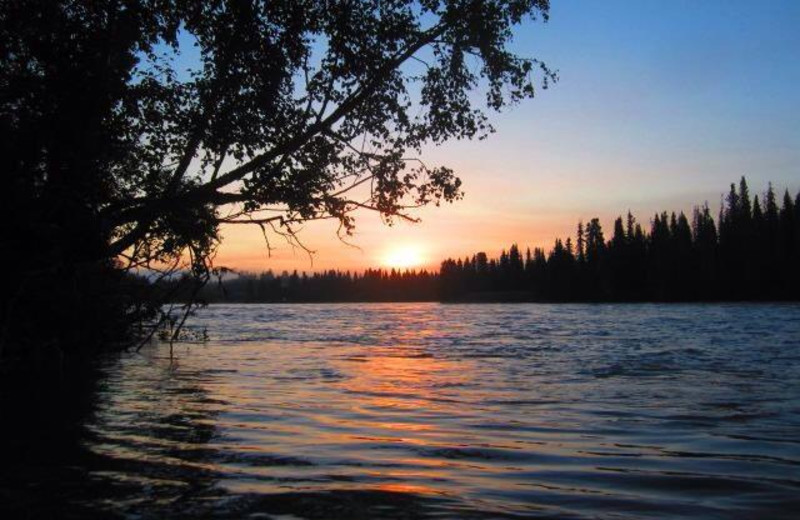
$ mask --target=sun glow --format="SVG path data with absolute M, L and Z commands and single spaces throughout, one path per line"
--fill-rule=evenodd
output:
M 389 250 L 383 257 L 382 262 L 385 267 L 399 269 L 408 269 L 420 267 L 424 264 L 425 260 L 424 256 L 420 248 L 416 246 L 405 245 Z

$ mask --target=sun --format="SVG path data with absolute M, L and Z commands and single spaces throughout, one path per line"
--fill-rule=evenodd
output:
M 383 256 L 382 263 L 385 267 L 399 269 L 408 269 L 418 267 L 425 263 L 425 259 L 420 247 L 411 245 L 403 245 L 391 249 Z

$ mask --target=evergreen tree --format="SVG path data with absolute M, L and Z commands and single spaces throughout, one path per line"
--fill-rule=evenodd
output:
M 800 273 L 798 273 L 798 266 L 800 262 L 800 204 L 794 204 L 787 188 L 784 194 L 783 201 L 779 216 L 780 225 L 780 269 L 783 283 L 788 284 L 795 297 L 800 294 Z M 800 203 L 800 193 L 798 193 L 798 203 Z
M 586 227 L 585 232 L 585 253 L 586 259 L 585 266 L 584 289 L 586 296 L 590 299 L 595 300 L 603 298 L 603 285 L 601 273 L 601 266 L 605 250 L 605 241 L 601 225 L 598 218 L 593 218 Z
M 630 254 L 629 243 L 626 231 L 624 228 L 622 217 L 618 217 L 615 221 L 613 235 L 608 247 L 607 256 L 607 266 L 609 279 L 607 281 L 606 291 L 612 299 L 629 300 L 632 296 L 631 291 L 632 289 L 629 276 L 630 266 Z
M 635 219 L 629 209 L 627 214 L 626 225 L 626 237 L 629 243 L 631 243 L 634 241 L 635 233 Z
M 671 267 L 670 279 L 671 289 L 670 300 L 689 300 L 696 299 L 696 286 L 694 258 L 691 229 L 685 214 L 681 211 L 675 222 L 674 230 L 671 237 Z
M 743 175 L 740 180 L 738 199 L 739 199 L 739 216 L 744 221 L 750 221 L 752 214 L 752 209 L 750 200 L 749 189 L 745 178 Z
M 718 239 L 716 227 L 707 202 L 700 208 L 695 207 L 693 215 L 693 239 L 697 265 L 697 297 L 701 299 L 713 299 L 717 292 L 717 282 L 718 272 L 717 257 Z

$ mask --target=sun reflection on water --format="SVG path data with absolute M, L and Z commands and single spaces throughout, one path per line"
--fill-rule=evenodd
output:
M 331 496 L 384 505 L 385 494 L 406 497 L 406 517 L 415 517 L 424 500 L 456 500 L 462 509 L 527 515 L 544 501 L 555 506 L 549 513 L 584 503 L 588 511 L 610 510 L 644 490 L 650 498 L 663 495 L 677 501 L 676 475 L 689 471 L 710 490 L 725 489 L 719 475 L 751 467 L 767 476 L 790 479 L 781 461 L 790 459 L 784 444 L 737 439 L 755 415 L 716 424 L 713 439 L 696 427 L 709 417 L 695 412 L 697 391 L 730 402 L 738 373 L 749 368 L 747 362 L 728 373 L 719 371 L 719 355 L 707 368 L 698 354 L 681 363 L 694 363 L 691 370 L 648 375 L 656 364 L 668 366 L 674 347 L 657 327 L 665 313 L 676 313 L 684 327 L 692 326 L 694 317 L 672 308 L 622 310 L 609 322 L 593 307 L 573 312 L 534 306 L 504 306 L 493 309 L 412 304 L 380 307 L 336 306 L 282 307 L 210 310 L 221 314 L 209 321 L 209 329 L 231 330 L 230 335 L 179 352 L 180 364 L 170 364 L 164 347 L 154 346 L 114 366 L 91 430 L 90 451 L 113 462 L 92 475 L 119 484 L 122 480 L 153 491 L 163 502 L 206 493 L 211 503 L 225 493 L 271 497 L 299 494 L 322 509 L 308 518 L 324 518 Z M 758 493 L 760 484 L 741 473 L 733 475 L 747 492 Z M 770 457 L 770 462 L 743 461 L 734 454 L 748 452 Z M 703 452 L 711 443 L 715 451 L 702 457 L 702 466 L 682 454 Z M 791 437 L 773 421 L 769 435 Z M 753 351 L 752 341 L 737 353 L 744 359 Z M 635 329 L 636 349 L 622 340 Z M 740 319 L 757 331 L 749 310 Z M 783 367 L 760 365 L 765 374 Z M 649 328 L 640 323 L 654 312 Z M 636 378 L 618 375 L 636 369 Z M 672 384 L 679 376 L 686 379 L 680 387 Z M 773 381 L 792 381 L 776 374 Z M 697 322 L 696 332 L 708 324 Z

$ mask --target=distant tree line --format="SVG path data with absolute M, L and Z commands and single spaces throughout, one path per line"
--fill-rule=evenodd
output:
M 647 232 L 631 213 L 615 220 L 610 240 L 606 240 L 599 218 L 594 218 L 585 224 L 579 221 L 575 239 L 557 240 L 549 253 L 540 248 L 523 252 L 514 244 L 497 259 L 489 259 L 484 252 L 465 259 L 448 259 L 443 262 L 440 271 L 441 296 L 446 300 L 467 299 L 557 301 L 692 301 L 715 300 L 798 300 L 800 292 L 800 192 L 793 201 L 787 189 L 780 205 L 771 184 L 761 200 L 756 196 L 752 198 L 744 176 L 737 187 L 732 183 L 715 222 L 707 203 L 694 209 L 690 218 L 683 213 L 655 214 Z
M 201 300 L 209 303 L 220 302 L 241 302 L 245 303 L 266 302 L 366 302 L 397 301 L 437 301 L 440 297 L 438 274 L 424 270 L 368 269 L 361 274 L 334 270 L 311 274 L 294 272 L 277 275 L 270 271 L 259 273 L 241 273 L 234 278 L 221 279 L 204 287 L 199 295 Z M 184 290 L 183 297 L 188 296 Z
M 694 209 L 691 215 L 661 212 L 654 215 L 647 230 L 631 213 L 616 219 L 609 240 L 597 218 L 578 223 L 575 238 L 557 239 L 549 251 L 539 248 L 523 251 L 515 244 L 497 258 L 490 258 L 483 251 L 463 259 L 448 259 L 442 262 L 440 272 L 370 269 L 360 274 L 338 271 L 318 273 L 242 274 L 206 286 L 199 295 L 205 301 L 260 302 L 459 301 L 535 301 L 558 302 L 589 301 L 687 301 L 798 300 L 800 292 L 800 193 L 793 199 L 787 190 L 779 202 L 771 184 L 761 198 L 751 196 L 746 180 L 742 178 L 738 186 L 733 184 L 723 200 L 716 222 L 707 203 Z

